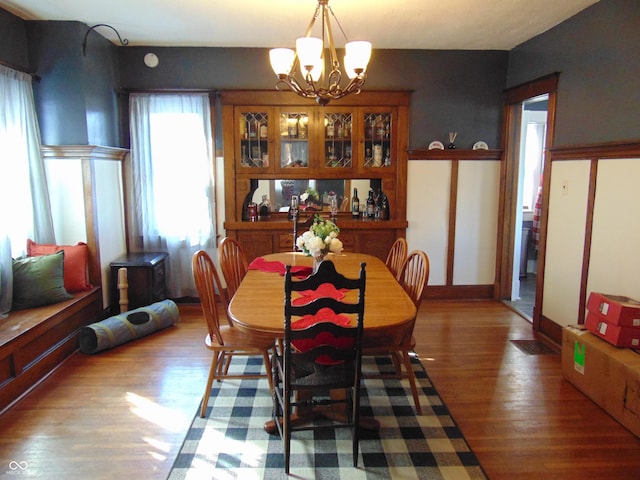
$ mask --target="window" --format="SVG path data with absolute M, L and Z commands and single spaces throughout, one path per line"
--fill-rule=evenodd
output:
M 212 140 L 210 121 L 209 97 L 205 94 L 135 94 L 130 97 L 131 125 L 131 147 L 133 190 L 129 229 L 135 236 L 135 245 L 146 251 L 167 251 L 169 255 L 167 285 L 170 297 L 197 296 L 191 273 L 191 255 L 200 248 L 214 248 L 215 203 L 213 175 Z
M 0 159 L 0 239 L 10 237 L 12 256 L 19 256 L 26 253 L 26 239 L 31 238 L 41 242 L 53 243 L 54 239 L 48 194 L 41 152 L 41 144 L 35 109 L 30 76 L 0 65 L 0 149 L 2 153 Z
M 41 154 L 41 144 L 35 109 L 30 76 L 0 65 L 0 157 L 0 318 L 10 310 L 12 301 L 12 258 L 26 254 L 26 242 L 28 237 L 44 243 L 53 243 L 53 230 L 44 170 Z

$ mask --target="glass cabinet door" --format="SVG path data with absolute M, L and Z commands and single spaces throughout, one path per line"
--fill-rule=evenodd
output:
M 248 107 L 236 110 L 236 123 L 238 130 L 239 147 L 236 154 L 236 164 L 241 169 L 247 169 L 251 171 L 265 171 L 269 169 L 271 160 L 270 157 L 271 153 L 270 131 L 273 127 L 270 123 L 271 117 L 269 110 L 263 107 Z
M 297 108 L 289 110 L 282 108 L 278 110 L 278 122 L 279 152 L 278 169 L 303 168 L 308 168 L 310 159 L 309 152 L 309 146 L 310 130 L 312 130 L 312 122 L 310 118 L 310 111 Z
M 351 168 L 353 164 L 354 149 L 353 132 L 354 123 L 352 111 L 341 109 L 331 110 L 325 107 L 324 113 L 321 117 L 321 127 L 323 131 L 321 135 L 323 139 L 323 166 L 327 168 Z
M 393 114 L 389 111 L 365 111 L 363 114 L 364 141 L 363 162 L 363 168 L 380 168 L 393 166 L 393 148 L 392 143 L 393 133 Z

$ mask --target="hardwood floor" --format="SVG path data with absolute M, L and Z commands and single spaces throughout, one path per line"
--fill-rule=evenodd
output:
M 434 384 L 491 480 L 512 479 L 640 479 L 640 441 L 561 377 L 560 355 L 525 355 L 508 340 L 534 338 L 530 324 L 502 304 L 491 302 L 429 302 L 423 302 L 416 329 L 417 351 Z M 135 475 L 142 479 L 165 479 L 198 407 L 211 355 L 202 344 L 206 326 L 199 317 L 199 307 L 181 306 L 181 324 L 138 340 L 92 356 L 76 353 L 36 389 L 0 416 L 0 478 L 72 478 L 95 479 L 129 478 Z

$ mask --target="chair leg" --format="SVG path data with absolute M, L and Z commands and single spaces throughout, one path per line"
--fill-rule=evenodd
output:
M 219 368 L 219 375 L 220 377 L 224 376 L 228 375 L 228 371 L 230 366 L 231 360 L 232 362 L 233 353 L 227 352 L 223 352 L 221 356 L 221 360 Z M 220 382 L 220 378 L 218 379 Z
M 270 368 L 269 368 L 271 363 L 269 358 L 269 354 L 266 350 L 262 352 L 262 353 L 266 374 L 269 384 L 270 391 L 273 392 L 274 390 L 274 385 L 272 376 L 270 373 Z
M 203 418 L 205 417 L 206 410 L 214 378 L 216 377 L 216 371 L 218 368 L 218 360 L 219 352 L 214 351 L 212 356 L 212 360 L 207 381 L 206 389 L 203 396 L 201 409 L 200 413 L 200 417 Z
M 285 474 L 289 475 L 290 469 L 290 453 L 291 431 L 290 421 L 291 413 L 291 409 L 290 392 L 285 391 L 283 397 L 283 404 L 284 402 L 283 411 L 283 438 L 284 446 Z
M 394 351 L 391 355 L 395 370 L 398 377 L 401 378 L 402 374 L 402 368 L 403 360 L 401 355 L 399 351 Z
M 410 384 L 414 400 L 416 411 L 418 415 L 422 414 L 415 377 L 408 350 L 403 350 L 402 354 L 404 362 L 405 367 Z
M 353 392 L 355 393 L 351 396 L 352 400 L 352 420 L 353 424 L 352 431 L 352 442 L 353 464 L 354 468 L 358 466 L 359 444 L 359 431 L 360 427 L 359 422 L 360 422 L 359 413 L 359 401 L 360 403 L 359 393 Z

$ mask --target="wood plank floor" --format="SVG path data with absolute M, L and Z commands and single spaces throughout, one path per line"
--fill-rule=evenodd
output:
M 503 305 L 495 302 L 423 302 L 416 329 L 417 351 L 432 380 L 491 480 L 536 479 L 640 479 L 640 441 L 562 378 L 559 355 L 525 355 L 508 340 L 534 338 L 530 324 Z M 0 416 L 0 478 L 63 478 L 108 479 L 138 477 L 142 479 L 165 479 L 199 403 L 211 356 L 201 343 L 206 329 L 199 316 L 199 307 L 181 306 L 180 325 L 91 357 L 77 352 L 43 383 Z

